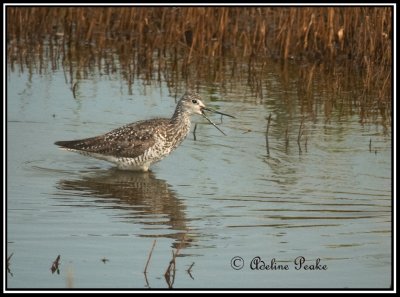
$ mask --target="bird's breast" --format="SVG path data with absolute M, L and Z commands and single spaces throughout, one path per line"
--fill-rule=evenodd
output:
M 172 149 L 176 148 L 186 137 L 189 133 L 191 124 L 189 119 L 182 119 L 181 121 L 177 122 L 172 122 L 169 126 L 167 132 L 165 136 L 165 140 Z

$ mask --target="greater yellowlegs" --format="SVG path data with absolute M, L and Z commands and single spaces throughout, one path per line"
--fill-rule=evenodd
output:
M 193 114 L 199 114 L 204 117 L 219 130 L 223 133 L 206 115 L 204 111 L 208 111 L 231 117 L 234 117 L 229 115 L 206 107 L 198 94 L 188 90 L 178 102 L 173 116 L 169 119 L 159 118 L 135 122 L 121 127 L 99 136 L 84 139 L 68 141 L 58 141 L 54 143 L 64 149 L 72 151 L 88 156 L 107 161 L 116 164 L 119 169 L 142 171 L 147 171 L 152 164 L 159 161 L 171 153 L 185 138 L 189 132 L 191 122 L 189 117 Z

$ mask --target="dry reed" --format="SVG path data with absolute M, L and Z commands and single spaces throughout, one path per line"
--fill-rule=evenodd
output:
M 227 81 L 241 80 L 247 76 L 247 82 L 258 101 L 263 99 L 265 86 L 264 75 L 272 60 L 292 61 L 304 66 L 300 73 L 299 90 L 303 97 L 304 108 L 312 115 L 314 103 L 306 98 L 311 98 L 315 77 L 326 76 L 338 95 L 326 105 L 326 113 L 344 93 L 339 93 L 354 82 L 354 73 L 363 83 L 362 94 L 357 95 L 361 118 L 365 119 L 378 111 L 383 118 L 391 117 L 392 77 L 393 8 L 384 6 L 374 7 L 12 7 L 6 7 L 7 41 L 7 61 L 11 70 L 47 71 L 63 67 L 74 97 L 77 92 L 77 81 L 91 76 L 95 70 L 107 76 L 119 72 L 126 81 L 130 92 L 136 79 L 148 81 L 166 81 L 169 87 L 177 92 L 179 81 L 183 81 L 188 85 L 219 82 L 222 89 L 226 88 Z
M 9 47 L 12 43 L 17 47 L 27 43 L 43 52 L 42 45 L 45 41 L 67 45 L 71 55 L 81 55 L 77 50 L 82 46 L 90 48 L 106 60 L 109 56 L 107 49 L 113 48 L 121 55 L 134 54 L 142 64 L 150 64 L 156 56 L 165 58 L 166 54 L 177 53 L 182 55 L 187 64 L 200 57 L 216 57 L 225 55 L 237 58 L 244 58 L 259 55 L 290 59 L 311 58 L 312 61 L 319 60 L 350 63 L 366 69 L 370 66 L 382 63 L 386 67 L 391 65 L 392 57 L 391 43 L 392 39 L 392 9 L 388 7 L 299 7 L 292 8 L 280 7 L 226 7 L 222 8 L 208 7 L 108 7 L 104 8 L 92 7 L 7 7 L 7 39 Z M 371 71 L 365 80 L 369 81 L 372 77 Z

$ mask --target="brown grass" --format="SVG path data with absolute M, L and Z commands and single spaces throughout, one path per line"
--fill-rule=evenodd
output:
M 105 8 L 85 7 L 60 8 L 56 7 L 7 7 L 7 40 L 39 45 L 45 41 L 61 39 L 63 44 L 67 44 L 70 49 L 79 45 L 94 47 L 99 53 L 108 48 L 117 48 L 121 54 L 136 51 L 143 55 L 142 59 L 152 59 L 154 54 L 163 55 L 176 52 L 184 56 L 187 63 L 191 62 L 194 56 L 213 57 L 228 55 L 239 58 L 244 58 L 253 55 L 271 56 L 286 59 L 301 59 L 307 57 L 313 60 L 345 60 L 365 68 L 372 63 L 384 62 L 388 67 L 391 63 L 392 10 L 388 7 L 299 7 L 295 8 L 269 7 L 236 8 L 174 7 L 145 8 L 141 7 L 109 7 Z
M 366 106 L 365 113 L 369 112 L 368 104 L 376 107 L 386 116 L 390 116 L 392 93 L 392 27 L 393 19 L 391 7 L 68 7 L 7 7 L 7 60 L 11 69 L 45 71 L 63 68 L 69 81 L 71 89 L 75 95 L 78 81 L 89 76 L 96 70 L 107 76 L 119 71 L 128 84 L 129 89 L 138 78 L 148 81 L 158 81 L 165 80 L 172 89 L 178 89 L 177 85 L 182 82 L 188 85 L 218 82 L 224 89 L 228 81 L 243 80 L 247 75 L 247 82 L 256 97 L 263 100 L 265 90 L 264 74 L 272 61 L 296 63 L 304 67 L 300 71 L 299 91 L 306 98 L 312 96 L 312 84 L 315 78 L 325 75 L 336 92 L 342 92 L 353 80 L 354 72 L 363 83 L 363 92 L 355 97 Z M 375 98 L 373 103 L 367 102 L 371 97 Z M 313 107 L 308 101 L 308 109 Z

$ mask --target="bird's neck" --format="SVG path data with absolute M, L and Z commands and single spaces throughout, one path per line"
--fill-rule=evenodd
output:
M 191 123 L 190 119 L 190 115 L 186 112 L 180 109 L 182 108 L 177 107 L 174 114 L 171 119 L 170 122 L 175 130 L 183 132 L 185 134 L 187 134 L 189 132 Z
M 184 112 L 180 106 L 178 106 L 175 111 L 171 119 L 171 122 L 175 124 L 181 125 L 185 123 L 187 126 L 187 124 L 190 125 L 190 115 L 186 112 Z

